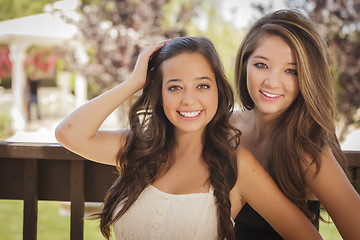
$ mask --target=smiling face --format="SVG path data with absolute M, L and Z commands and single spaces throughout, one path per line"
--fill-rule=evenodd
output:
M 289 45 L 280 37 L 276 35 L 265 35 L 260 40 L 257 47 L 249 57 L 246 68 L 247 70 L 247 85 L 248 91 L 254 103 L 254 110 L 264 114 L 273 114 L 278 115 L 285 111 L 297 97 L 299 93 L 299 87 L 297 73 L 297 64 L 293 53 Z
M 162 91 L 163 107 L 165 113 L 170 122 L 174 125 L 175 133 L 184 132 L 197 132 L 202 133 L 206 126 L 212 119 L 217 111 L 218 103 L 218 92 L 216 80 L 214 72 L 211 66 L 208 62 L 205 57 L 198 53 L 182 53 L 163 62 L 161 67 L 163 75 Z

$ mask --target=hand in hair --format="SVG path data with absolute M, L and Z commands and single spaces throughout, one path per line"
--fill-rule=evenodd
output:
M 139 90 L 143 88 L 145 84 L 148 66 L 149 61 L 152 55 L 166 44 L 169 40 L 166 40 L 158 42 L 149 45 L 145 47 L 141 53 L 139 55 L 135 66 L 133 71 L 128 80 L 131 79 L 131 81 L 138 81 L 139 87 L 138 85 Z
M 109 115 L 120 105 L 143 87 L 146 81 L 146 76 L 149 60 L 153 53 L 160 49 L 168 41 L 163 41 L 146 46 L 140 54 L 133 72 L 130 77 L 119 85 L 108 91 L 93 99 L 74 111 L 57 126 L 55 133 L 57 140 L 66 148 L 90 160 L 111 165 L 115 165 L 116 160 L 116 156 L 119 150 L 119 147 L 127 133 L 126 129 L 114 131 L 107 131 L 99 130 L 102 124 Z

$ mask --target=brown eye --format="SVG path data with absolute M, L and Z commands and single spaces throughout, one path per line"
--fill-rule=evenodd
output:
M 263 63 L 258 63 L 254 64 L 255 67 L 260 68 L 264 68 L 268 69 L 267 65 Z
M 211 87 L 207 84 L 201 84 L 196 87 L 202 89 L 207 89 Z
M 169 91 L 174 91 L 179 90 L 182 88 L 179 86 L 174 85 L 169 87 L 168 88 Z
M 287 69 L 286 72 L 291 74 L 297 76 L 298 74 L 297 70 L 293 69 Z

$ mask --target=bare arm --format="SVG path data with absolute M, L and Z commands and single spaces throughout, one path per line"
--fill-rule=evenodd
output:
M 237 151 L 238 163 L 238 179 L 235 187 L 235 196 L 237 193 L 237 197 L 232 196 L 232 199 L 237 199 L 237 201 L 241 199 L 242 205 L 247 202 L 285 239 L 294 239 L 299 240 L 304 239 L 322 239 L 320 235 L 316 229 L 302 212 L 289 200 L 285 196 L 280 190 L 270 176 L 258 162 L 249 151 L 242 147 L 239 147 Z M 238 210 L 232 213 L 232 216 L 237 216 Z
M 359 225 L 360 219 L 360 196 L 353 187 L 342 169 L 336 160 L 330 148 L 326 146 L 323 151 L 321 158 L 322 162 L 319 173 L 315 177 L 315 166 L 312 165 L 305 175 L 306 180 L 308 185 L 324 207 L 331 217 L 344 240 L 351 240 L 360 239 L 360 229 Z
M 98 130 L 107 117 L 121 104 L 144 86 L 146 79 L 146 73 L 150 56 L 164 45 L 165 41 L 160 43 L 154 44 L 145 48 L 140 54 L 133 72 L 129 78 L 121 84 L 93 99 L 74 111 L 57 126 L 55 134 L 57 139 L 64 147 L 90 160 L 107 164 L 115 165 L 116 156 L 120 148 L 122 142 L 127 133 L 126 129 L 114 131 L 104 131 Z

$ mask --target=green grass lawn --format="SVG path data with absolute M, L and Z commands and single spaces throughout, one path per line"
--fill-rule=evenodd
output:
M 342 238 L 338 231 L 333 223 L 328 223 L 321 221 L 320 222 L 319 230 L 324 240 L 342 240 Z M 327 221 L 332 222 L 326 211 L 322 209 L 320 215 Z
M 66 240 L 70 239 L 70 218 L 65 216 L 60 215 L 59 211 L 60 207 L 60 203 L 51 201 L 39 201 L 38 208 L 38 225 L 37 240 Z M 17 200 L 0 200 L 0 240 L 22 240 L 22 235 L 23 219 L 22 215 L 23 209 L 23 201 Z M 84 225 L 84 240 L 98 240 L 104 239 L 101 234 L 98 228 L 99 221 L 85 220 Z M 320 222 L 320 232 L 324 240 L 340 240 L 342 239 L 334 225 Z M 324 210 L 322 210 L 321 214 L 323 218 L 327 220 L 328 216 Z
M 37 237 L 38 240 L 66 240 L 70 239 L 70 217 L 63 216 L 59 213 L 60 203 L 52 201 L 39 201 L 38 206 L 38 214 Z M 0 240 L 22 240 L 23 217 L 23 201 L 19 200 L 0 200 Z M 100 221 L 89 220 L 85 220 L 84 225 L 84 240 L 97 240 L 106 239 L 101 234 L 98 227 Z

